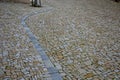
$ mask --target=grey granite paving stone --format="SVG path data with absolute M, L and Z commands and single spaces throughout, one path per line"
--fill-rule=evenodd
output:
M 1 68 L 0 70 L 0 75 L 1 77 L 4 73 L 4 72 Z
M 62 79 L 57 75 L 61 74 L 63 80 L 112 80 L 119 80 L 120 73 L 119 66 L 120 57 L 119 55 L 120 51 L 119 49 L 120 45 L 119 38 L 120 16 L 120 12 L 119 3 L 116 3 L 110 0 L 71 0 L 43 0 L 43 7 L 39 8 L 29 7 L 29 4 L 13 3 L 6 2 L 4 3 L 0 3 L 0 37 L 1 35 L 0 42 L 0 57 L 0 78 L 8 80 L 21 79 L 25 80 L 29 79 L 34 80 L 53 80 L 52 77 L 56 80 Z M 23 20 L 22 24 L 28 24 L 23 27 L 21 24 L 21 19 Z M 6 74 L 2 74 L 5 70 Z M 27 68 L 29 70 L 23 70 Z M 24 22 L 25 18 L 27 20 Z M 45 11 L 50 10 L 47 12 Z M 54 70 L 53 65 L 55 68 Z M 37 53 L 40 52 L 40 54 Z
M 10 20 L 6 20 L 6 18 L 2 17 L 4 18 L 0 19 L 1 20 L 3 20 L 5 25 L 6 25 L 6 27 L 2 27 L 3 30 L 4 28 L 2 35 L 4 36 L 2 40 L 5 40 L 3 41 L 2 42 L 2 46 L 3 44 L 2 48 L 4 52 L 1 55 L 3 65 L 1 66 L 4 66 L 4 69 L 1 67 L 2 70 L 6 71 L 7 74 L 5 74 L 1 76 L 0 76 L 3 80 L 6 79 L 18 79 L 16 78 L 20 79 L 21 77 L 21 76 L 25 78 L 26 80 L 27 76 L 35 76 L 30 74 L 29 75 L 29 71 L 23 70 L 21 69 L 25 69 L 29 68 L 28 63 L 32 64 L 31 68 L 32 66 L 33 68 L 33 63 L 31 62 L 35 60 L 33 59 L 32 58 L 30 62 L 29 60 L 30 58 L 38 55 L 33 47 L 33 44 L 31 47 L 31 43 L 29 46 L 30 41 L 26 35 L 27 35 L 24 30 L 22 26 L 17 22 L 20 22 L 20 17 L 19 19 L 16 17 L 23 15 L 23 13 L 19 13 L 19 16 L 18 14 L 15 16 L 10 17 L 13 18 L 10 22 Z M 14 7 L 11 5 L 13 5 L 13 4 L 6 3 L 7 4 L 9 4 L 6 6 L 11 6 L 11 7 L 6 8 L 9 10 L 12 10 L 12 12 L 16 14 L 16 12 L 14 8 L 15 6 L 15 5 L 14 6 Z M 42 68 L 45 66 L 41 65 L 40 65 L 41 69 L 40 71 L 42 72 L 37 74 L 40 75 L 43 73 Z M 42 63 L 41 63 L 40 59 L 35 59 L 39 61 L 37 62 L 40 64 L 44 64 Z M 0 2 L 0 7 L 3 4 L 5 3 L 3 3 L 1 3 Z M 40 78 L 43 79 L 41 78 L 43 77 L 39 76 L 36 78 Z M 10 70 L 12 74 L 8 74 L 9 72 Z M 13 20 L 14 20 L 13 23 L 9 23 Z M 10 78 L 6 75 L 11 75 Z M 20 5 L 21 5 L 23 4 L 18 4 L 16 6 Z M 40 69 L 40 68 L 36 68 L 36 70 Z M 30 7 L 28 11 L 32 10 L 30 9 Z M 23 75 L 23 73 L 26 74 L 26 75 Z M 15 4 L 17 4 L 15 2 L 14 4 Z M 22 8 L 18 7 L 20 8 L 19 10 Z M 17 76 L 15 75 L 16 73 L 17 75 Z M 4 10 L 3 8 L 2 10 Z M 26 41 L 27 39 L 27 43 Z M 24 77 L 26 76 L 26 78 Z M 8 23 L 10 24 L 7 24 Z M 7 62 L 9 63 L 6 63 Z
M 54 12 L 50 14 L 45 14 L 48 15 L 47 17 L 43 15 L 33 16 L 38 18 L 35 19 L 37 19 L 44 20 L 45 23 L 45 18 L 50 20 L 47 20 L 51 22 L 51 24 L 47 26 L 50 26 L 48 27 L 43 29 L 42 26 L 47 27 L 41 24 L 41 28 L 39 25 L 39 28 L 45 30 L 45 31 L 40 32 L 35 30 L 30 27 L 34 33 L 38 36 L 41 36 L 35 33 L 42 33 L 41 34 L 42 36 L 44 33 L 45 37 L 47 35 L 46 39 L 49 40 L 50 43 L 47 43 L 46 49 L 47 47 L 49 51 L 50 49 L 51 51 L 48 52 L 48 55 L 57 56 L 52 59 L 50 60 L 55 61 L 57 61 L 63 65 L 66 65 L 66 59 L 65 62 L 63 62 L 59 61 L 57 55 L 58 53 L 60 54 L 61 52 L 59 53 L 59 49 L 60 48 L 56 47 L 60 45 L 54 40 L 59 37 L 55 37 L 57 36 L 61 37 L 60 36 L 58 33 L 56 36 L 56 32 L 52 33 L 54 35 L 52 39 L 50 35 L 49 37 L 50 32 L 49 34 L 46 34 L 46 30 L 48 32 L 49 28 L 51 28 L 51 26 L 54 30 L 58 25 L 52 25 L 52 21 L 52 19 L 54 23 L 54 18 L 56 21 L 57 17 L 59 19 L 58 15 L 63 16 L 63 13 L 65 18 L 66 17 L 65 15 L 70 16 L 68 17 L 64 20 L 64 18 L 62 18 L 63 22 L 63 25 L 64 23 L 66 24 L 67 20 L 70 25 L 66 25 L 65 27 L 62 26 L 64 25 L 59 26 L 60 28 L 64 30 L 64 33 L 71 31 L 72 32 L 68 35 L 68 34 L 62 34 L 68 36 L 69 36 L 73 37 L 71 39 L 63 37 L 59 38 L 60 40 L 57 42 L 61 41 L 63 43 L 69 43 L 70 41 L 70 44 L 66 46 L 67 45 L 62 46 L 63 52 L 64 52 L 63 55 L 65 58 L 65 59 L 69 57 L 70 59 L 71 57 L 71 55 L 74 62 L 72 62 L 78 64 L 78 66 L 83 65 L 85 65 L 86 66 L 83 70 L 87 69 L 88 71 L 91 64 L 93 67 L 90 71 L 94 68 L 95 71 L 99 71 L 98 70 L 96 67 L 100 66 L 102 67 L 101 71 L 104 72 L 106 71 L 103 66 L 107 60 L 111 60 L 110 54 L 116 53 L 114 52 L 111 53 L 108 48 L 106 42 L 109 41 L 108 37 L 104 36 L 103 34 L 94 32 L 96 30 L 93 30 L 95 27 L 96 26 L 103 25 L 103 27 L 101 26 L 101 32 L 104 32 L 105 27 L 104 29 L 102 29 L 104 27 L 110 24 L 105 23 L 106 21 L 105 19 L 101 24 L 100 21 L 100 20 L 102 16 L 97 14 L 98 13 L 94 13 L 91 11 L 96 11 L 95 7 L 87 5 L 91 9 L 81 12 L 83 11 L 81 10 L 86 8 L 79 8 L 80 5 L 76 7 L 76 6 L 74 6 L 74 12 L 72 16 L 73 20 L 71 20 L 71 18 L 70 14 L 65 13 L 64 14 L 64 10 L 70 12 L 72 15 L 72 10 L 71 6 L 67 5 L 67 7 L 57 6 L 57 9 L 61 10 L 61 12 L 58 12 L 58 14 L 56 10 L 54 14 Z M 100 60 L 96 60 L 96 57 L 93 61 L 92 59 L 94 55 L 98 55 L 98 52 L 100 56 L 97 58 Z M 54 52 L 53 50 L 56 50 L 57 53 L 55 54 L 49 54 L 49 52 Z M 64 1 L 67 3 L 62 3 L 64 2 L 63 1 L 59 1 L 62 2 L 57 4 L 59 4 L 62 5 L 68 3 L 66 2 L 68 1 Z M 101 48 L 101 45 L 104 48 L 100 50 L 102 50 L 105 51 L 101 53 L 99 49 Z M 104 16 L 105 15 L 107 14 L 101 11 L 100 14 L 101 12 Z M 78 56 L 79 53 L 80 57 L 76 58 L 75 54 L 76 55 Z M 102 10 L 99 5 L 98 10 Z M 66 53 L 70 52 L 74 54 L 74 55 Z M 106 33 L 110 35 L 111 35 L 111 33 L 107 32 Z M 68 26 L 67 30 L 65 32 L 66 27 L 67 26 Z M 95 19 L 95 22 L 92 20 L 89 19 Z M 80 13 L 83 17 L 81 19 Z M 52 47 L 57 48 L 56 49 L 52 49 Z M 86 76 L 88 77 L 92 74 L 90 74 Z M 45 41 L 39 41 L 44 43 Z M 108 52 L 108 54 L 105 54 L 105 52 Z M 58 23 L 60 23 L 60 19 L 59 22 L 55 21 Z M 34 26 L 37 28 L 38 28 L 37 26 L 33 25 Z M 91 1 L 90 3 L 95 3 Z M 36 24 L 37 22 L 39 20 L 36 20 Z M 79 50 L 78 48 L 80 47 L 81 49 Z M 81 61 L 81 63 L 77 63 L 80 61 Z M 71 69 L 75 70 L 75 68 L 70 69 L 73 70 Z M 67 8 L 70 7 L 70 10 Z M 76 8 L 76 12 L 75 13 L 75 8 Z M 78 17 L 78 22 L 77 23 L 77 19 Z M 97 44 L 96 41 L 99 41 Z M 83 1 L 79 1 L 77 2 L 81 2 Z M 120 19 L 116 19 L 117 21 Z M 74 22 L 74 24 L 72 23 L 70 22 Z M 79 20 L 78 15 L 80 18 Z M 56 6 L 56 4 L 53 5 Z M 78 13 L 77 10 L 79 10 Z M 110 13 L 110 14 L 114 15 L 111 13 Z M 37 17 L 40 16 L 40 18 Z M 110 25 L 113 26 L 113 24 Z M 114 29 L 113 27 L 112 31 Z M 77 37 L 74 36 L 77 35 Z M 76 47 L 73 47 L 74 45 Z M 80 60 L 81 58 L 82 60 L 82 61 Z M 88 68 L 87 65 L 88 65 L 89 65 Z M 87 1 L 86 3 L 88 4 Z M 89 15 L 84 15 L 87 14 Z M 29 20 L 28 23 L 30 20 L 29 18 Z M 113 22 L 112 19 L 111 21 Z M 76 44 L 74 44 L 75 43 L 76 41 Z M 42 45 L 45 46 L 44 44 Z M 52 46 L 48 46 L 51 45 L 52 45 Z M 118 48 L 117 46 L 116 49 Z M 94 65 L 96 66 L 95 68 Z M 86 73 L 85 71 L 84 74 Z M 67 73 L 70 74 L 72 73 Z M 55 0 L 53 2 L 54 3 Z M 51 3 L 52 4 L 52 0 Z M 107 5 L 109 5 L 108 3 Z M 80 14 L 78 14 L 79 12 Z M 108 31 L 107 29 L 106 31 Z M 72 43 L 73 45 L 72 47 Z M 54 46 L 53 45 L 55 45 L 55 47 Z M 109 71 L 111 71 L 110 69 Z M 54 15 L 55 14 L 57 15 Z M 74 15 L 75 14 L 77 15 Z M 99 19 L 98 18 L 99 16 Z M 97 21 L 98 19 L 98 22 Z M 79 26 L 76 26 L 77 25 Z M 60 29 L 59 30 L 60 32 Z M 92 38 L 94 39 L 91 39 Z M 105 40 L 102 40 L 103 39 Z M 76 45 L 77 44 L 79 45 Z M 69 48 L 70 47 L 72 48 Z M 68 50 L 69 49 L 71 50 Z

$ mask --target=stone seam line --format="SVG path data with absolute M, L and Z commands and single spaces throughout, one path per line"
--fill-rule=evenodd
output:
M 25 21 L 31 16 L 42 13 L 51 11 L 53 9 L 51 8 L 47 8 L 49 9 L 44 9 L 39 11 L 31 12 L 31 13 L 26 15 L 22 18 L 21 23 L 23 26 L 28 36 L 32 42 L 34 46 L 34 47 L 40 55 L 44 63 L 44 64 L 48 71 L 50 76 L 51 76 L 52 80 L 63 80 L 62 77 L 58 71 L 57 68 L 54 67 L 54 66 L 45 52 L 42 48 L 40 44 L 36 38 L 34 34 L 33 34 L 28 26 Z

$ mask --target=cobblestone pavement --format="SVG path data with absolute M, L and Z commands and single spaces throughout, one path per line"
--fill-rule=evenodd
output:
M 51 6 L 52 10 L 50 11 L 29 16 L 26 21 L 27 24 L 31 31 L 34 35 L 41 45 L 44 51 L 46 52 L 55 68 L 57 68 L 63 79 L 64 80 L 119 80 L 120 76 L 120 35 L 120 4 L 109 0 L 45 0 L 43 3 L 46 5 L 41 8 L 34 8 L 24 4 L 10 3 L 0 3 L 0 79 L 3 80 L 51 80 L 51 76 L 43 61 L 41 56 L 37 50 L 35 49 L 34 44 L 29 37 L 21 23 L 21 19 L 26 15 L 32 12 L 38 11 L 45 10 Z
M 53 80 L 62 80 L 62 76 L 60 75 L 58 71 L 55 67 L 50 60 L 50 59 L 47 55 L 45 51 L 42 47 L 40 43 L 38 41 L 36 37 L 31 31 L 29 27 L 26 22 L 27 18 L 31 17 L 29 16 L 33 16 L 33 15 L 42 13 L 51 11 L 53 9 L 49 7 L 50 8 L 44 8 L 39 11 L 35 11 L 28 14 L 22 18 L 21 23 L 26 31 L 26 32 L 28 35 L 34 46 L 34 47 L 40 55 L 44 64 L 46 69 L 47 69 L 48 73 L 49 74 L 45 74 L 47 75 L 50 74 L 50 78 Z
M 50 76 L 49 72 L 44 63 L 41 56 L 40 55 L 36 50 L 34 47 L 34 45 L 29 37 L 26 33 L 25 28 L 24 30 L 22 23 L 21 25 L 21 21 L 24 17 L 26 15 L 33 12 L 41 10 L 40 8 L 33 8 L 28 5 L 23 4 L 7 3 L 0 3 L 0 80 L 54 80 L 52 79 L 51 78 L 51 74 Z M 48 7 L 44 7 L 45 10 Z

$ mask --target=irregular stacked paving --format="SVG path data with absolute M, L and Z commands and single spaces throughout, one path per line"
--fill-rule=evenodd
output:
M 45 53 L 49 57 L 50 61 L 58 71 L 61 76 L 62 76 L 63 80 L 119 80 L 120 76 L 120 35 L 120 4 L 113 2 L 109 0 L 71 0 L 46 0 L 42 8 L 33 8 L 28 5 L 23 4 L 7 3 L 0 3 L 0 60 L 0 79 L 4 80 L 8 79 L 12 80 L 52 80 L 51 74 L 49 74 L 48 68 L 46 68 L 45 63 L 42 56 L 40 55 L 31 39 L 27 33 L 24 27 L 21 23 L 21 19 L 28 15 L 30 16 L 25 20 L 27 26 L 38 42 L 41 46 Z M 29 15 L 31 13 L 35 15 Z M 50 11 L 46 11 L 50 9 Z
M 43 62 L 43 61 L 40 55 L 36 50 L 34 47 L 34 45 L 27 34 L 22 24 L 21 23 L 22 18 L 29 13 L 32 12 L 40 10 L 39 8 L 33 9 L 35 8 L 30 7 L 29 5 L 13 3 L 0 3 L 0 80 L 51 80 L 50 74 L 49 73 Z

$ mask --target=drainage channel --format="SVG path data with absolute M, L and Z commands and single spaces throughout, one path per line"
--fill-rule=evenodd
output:
M 35 36 L 31 31 L 28 25 L 27 25 L 25 21 L 31 16 L 42 13 L 51 11 L 53 9 L 51 8 L 47 8 L 49 9 L 44 9 L 39 11 L 33 12 L 32 12 L 29 14 L 28 14 L 22 18 L 21 23 L 23 26 L 28 36 L 32 42 L 35 48 L 40 55 L 44 63 L 44 64 L 47 69 L 49 73 L 49 75 L 50 75 L 52 80 L 63 80 L 62 77 L 58 71 L 56 67 L 54 67 L 54 66 L 45 52 L 41 46 L 41 45 L 38 41 Z

